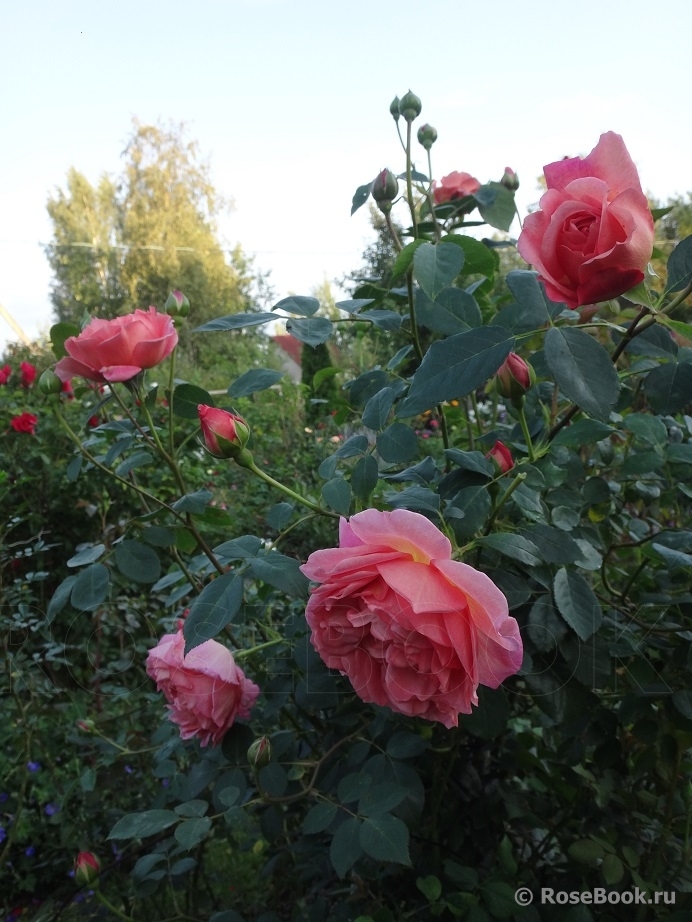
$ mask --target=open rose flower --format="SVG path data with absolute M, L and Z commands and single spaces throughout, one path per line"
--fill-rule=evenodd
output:
M 38 417 L 35 415 L 28 412 L 24 412 L 11 419 L 10 424 L 13 430 L 19 433 L 35 434 L 38 421 Z
M 20 365 L 20 385 L 27 388 L 31 386 L 36 378 L 37 370 L 35 366 L 28 362 L 22 362 Z
M 131 380 L 144 369 L 154 367 L 170 355 L 179 340 L 172 317 L 158 312 L 151 306 L 148 311 L 136 310 L 131 314 L 111 320 L 97 318 L 90 321 L 78 336 L 66 339 L 65 346 L 68 356 L 60 360 L 55 367 L 55 372 L 62 381 L 67 381 L 76 375 L 100 383 L 113 383 Z
M 312 590 L 306 612 L 312 643 L 328 667 L 345 674 L 362 700 L 391 708 L 394 712 L 441 722 L 447 727 L 457 726 L 459 713 L 470 713 L 476 703 L 479 683 L 494 688 L 521 667 L 523 648 L 516 620 L 509 616 L 506 597 L 486 575 L 463 563 L 451 559 L 451 543 L 426 517 L 408 510 L 380 511 L 369 509 L 340 522 L 340 547 L 315 551 L 300 569 L 308 578 L 322 584 Z
M 168 703 L 169 718 L 180 727 L 181 739 L 198 737 L 202 746 L 218 744 L 237 718 L 247 718 L 260 690 L 257 685 L 245 677 L 243 671 L 236 665 L 230 650 L 215 640 L 207 640 L 184 655 L 185 642 L 181 628 L 177 633 L 164 635 L 156 646 L 148 652 L 146 667 L 147 674 L 156 682 L 158 690 L 163 692 Z
M 517 244 L 521 256 L 536 268 L 550 298 L 574 308 L 606 300 L 625 293 L 645 279 L 644 271 L 652 255 L 654 236 L 653 220 L 634 165 L 621 137 L 612 131 L 602 135 L 597 145 L 586 158 L 569 158 L 544 166 L 547 190 L 540 200 L 540 210 L 527 216 Z
M 455 171 L 441 178 L 439 183 L 433 182 L 433 195 L 435 204 L 442 204 L 474 194 L 480 187 L 480 183 L 476 178 L 465 172 L 459 172 Z

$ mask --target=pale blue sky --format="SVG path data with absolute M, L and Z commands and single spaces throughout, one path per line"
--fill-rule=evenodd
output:
M 567 5 L 550 0 L 470 2 L 463 0 L 318 2 L 314 0 L 124 0 L 109 5 L 83 0 L 28 0 L 3 7 L 0 61 L 0 301 L 31 336 L 50 325 L 49 270 L 40 245 L 50 239 L 45 201 L 73 165 L 95 182 L 103 171 L 116 173 L 133 116 L 144 122 L 184 121 L 210 162 L 215 186 L 237 206 L 221 227 L 229 246 L 239 242 L 271 276 L 278 297 L 303 292 L 356 266 L 370 233 L 365 209 L 349 218 L 352 192 L 386 164 L 399 173 L 404 163 L 387 106 L 410 87 L 423 99 L 422 118 L 439 130 L 432 164 L 437 177 L 456 169 L 469 171 L 483 181 L 499 178 L 507 164 L 521 175 L 520 209 L 537 199 L 535 179 L 544 163 L 591 150 L 604 130 L 619 131 L 638 167 L 644 188 L 660 198 L 692 189 L 692 131 L 687 44 L 692 25 L 690 0 L 585 0 Z M 0 348 L 13 335 L 0 317 Z

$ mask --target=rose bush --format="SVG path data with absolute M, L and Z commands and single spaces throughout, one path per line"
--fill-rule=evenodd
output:
M 185 656 L 185 642 L 181 628 L 177 633 L 164 635 L 156 646 L 149 651 L 145 669 L 168 700 L 169 718 L 179 726 L 181 739 L 199 738 L 201 746 L 218 744 L 237 718 L 247 718 L 259 692 L 258 686 L 246 677 L 241 669 L 237 666 L 229 649 L 217 641 L 209 640 L 196 647 Z
M 451 559 L 452 544 L 431 522 L 420 514 L 403 509 L 386 512 L 369 509 L 340 522 L 339 547 L 315 551 L 301 568 L 306 576 L 322 584 L 311 593 L 306 612 L 313 643 L 326 665 L 347 675 L 358 695 L 365 701 L 387 706 L 395 712 L 441 722 L 447 727 L 457 726 L 459 713 L 469 713 L 476 703 L 479 683 L 494 688 L 522 666 L 522 644 L 516 620 L 508 615 L 507 599 L 486 575 L 463 563 Z
M 644 280 L 644 271 L 652 255 L 654 236 L 653 219 L 634 164 L 620 135 L 607 131 L 587 158 L 569 158 L 544 166 L 547 191 L 540 199 L 540 210 L 527 216 L 516 246 L 524 259 L 536 268 L 550 298 L 573 308 L 609 299 L 625 293 Z
M 77 376 L 101 383 L 111 383 L 128 381 L 145 369 L 154 367 L 171 354 L 179 339 L 171 317 L 156 311 L 152 306 L 148 311 L 136 310 L 131 314 L 110 320 L 94 319 L 75 337 L 69 337 L 64 344 L 68 355 L 60 360 L 55 367 L 56 373 L 64 383 Z

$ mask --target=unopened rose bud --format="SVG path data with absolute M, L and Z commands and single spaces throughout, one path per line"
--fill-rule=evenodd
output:
M 74 871 L 74 880 L 81 886 L 86 886 L 94 883 L 99 876 L 101 867 L 99 859 L 92 852 L 80 852 L 75 860 Z
M 53 395 L 60 394 L 63 389 L 63 382 L 55 373 L 52 369 L 46 369 L 39 378 L 38 383 L 38 388 L 41 393 L 45 395 Z
M 399 111 L 406 121 L 410 123 L 420 114 L 422 107 L 421 99 L 409 90 L 399 102 Z
M 250 430 L 246 421 L 238 415 L 228 411 L 199 404 L 198 410 L 204 445 L 209 453 L 218 458 L 234 458 L 243 450 L 249 439 Z
M 90 733 L 94 732 L 95 726 L 94 721 L 90 719 L 84 720 L 81 719 L 76 721 L 76 725 L 78 729 L 85 733 Z
M 500 181 L 503 186 L 513 192 L 519 188 L 519 180 L 517 175 L 511 167 L 506 167 L 503 175 Z
M 390 105 L 390 113 L 396 122 L 399 120 L 400 114 L 399 106 L 400 104 L 399 96 L 395 96 Z
M 189 314 L 190 308 L 190 303 L 187 297 L 179 290 L 174 290 L 169 295 L 164 307 L 164 311 L 170 316 L 174 318 L 184 318 Z
M 514 462 L 510 451 L 508 447 L 498 440 L 491 449 L 485 456 L 485 457 L 493 462 L 497 467 L 500 473 L 506 473 L 514 467 Z
M 517 406 L 522 402 L 524 395 L 535 383 L 535 372 L 531 366 L 515 353 L 510 353 L 505 361 L 498 370 L 496 374 L 496 386 L 499 393 L 504 397 L 509 399 Z
M 374 180 L 371 192 L 373 198 L 382 212 L 387 212 L 391 210 L 392 201 L 397 197 L 399 190 L 399 185 L 396 177 L 389 169 L 383 169 Z
M 254 741 L 248 749 L 247 754 L 248 763 L 252 769 L 257 770 L 267 765 L 271 759 L 271 745 L 270 741 L 266 736 L 262 736 Z
M 426 123 L 418 129 L 417 136 L 418 141 L 428 152 L 437 139 L 437 132 L 435 128 Z

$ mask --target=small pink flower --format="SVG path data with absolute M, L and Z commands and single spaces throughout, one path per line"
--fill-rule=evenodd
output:
M 78 336 L 68 338 L 65 342 L 65 348 L 69 355 L 56 363 L 55 372 L 62 381 L 67 381 L 76 375 L 101 384 L 129 381 L 144 369 L 159 365 L 173 350 L 179 341 L 172 317 L 158 312 L 151 306 L 148 311 L 136 310 L 131 314 L 111 320 L 93 319 Z
M 502 474 L 506 473 L 514 467 L 514 462 L 509 448 L 498 440 L 487 454 L 485 457 L 495 463 Z
M 236 665 L 230 650 L 216 640 L 208 640 L 184 655 L 185 642 L 181 626 L 177 633 L 164 635 L 156 646 L 148 652 L 146 671 L 167 698 L 170 719 L 179 726 L 181 739 L 198 737 L 202 746 L 218 744 L 237 718 L 247 718 L 260 690 L 256 684 L 246 678 L 242 670 Z
M 457 726 L 459 713 L 469 713 L 478 702 L 477 690 L 479 683 L 494 688 L 521 667 L 523 651 L 517 620 L 509 616 L 506 597 L 486 575 L 451 557 L 452 547 L 446 536 L 423 515 L 403 509 L 386 512 L 370 509 L 340 521 L 340 547 L 315 551 L 301 568 L 303 574 L 321 585 L 312 589 L 306 612 L 312 643 L 327 666 L 347 676 L 357 694 L 365 701 L 389 707 L 395 712 L 441 722 L 447 727 Z
M 75 881 L 81 886 L 85 886 L 94 883 L 100 874 L 101 865 L 99 860 L 93 853 L 84 851 L 79 853 L 75 861 L 74 870 Z
M 455 171 L 442 178 L 439 183 L 433 182 L 433 193 L 435 204 L 441 204 L 472 195 L 480 188 L 480 183 L 476 178 L 465 172 L 459 172 Z
M 36 415 L 26 412 L 24 412 L 11 419 L 10 424 L 13 430 L 19 433 L 35 434 L 38 421 L 38 417 Z
M 247 443 L 250 435 L 250 430 L 246 421 L 238 415 L 225 410 L 211 407 L 204 405 L 198 405 L 198 411 L 204 444 L 205 448 L 216 458 L 234 458 Z

